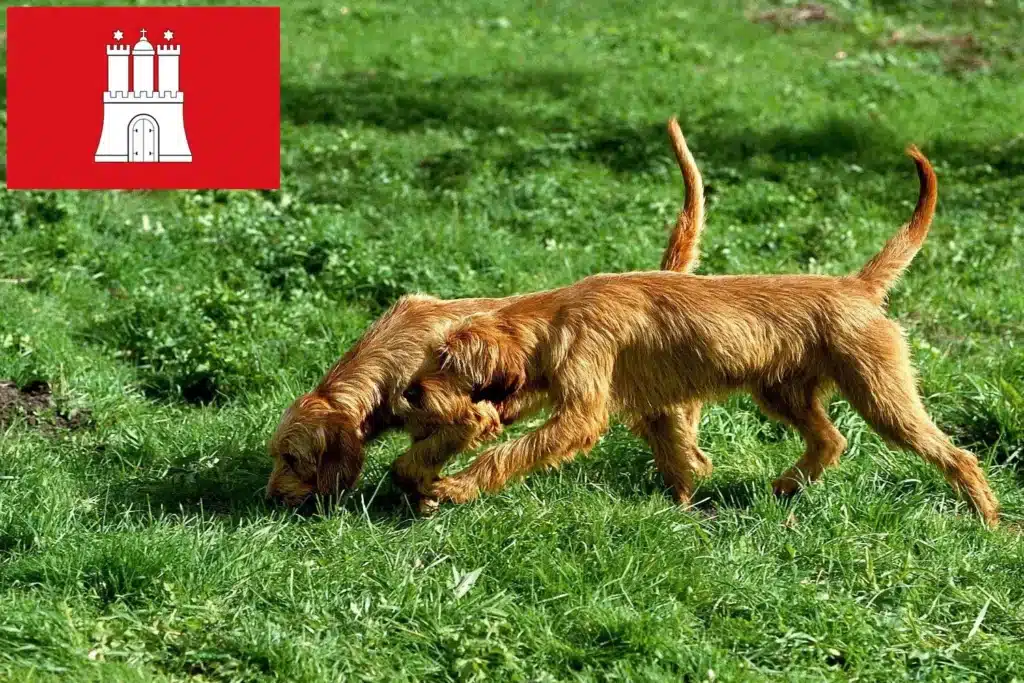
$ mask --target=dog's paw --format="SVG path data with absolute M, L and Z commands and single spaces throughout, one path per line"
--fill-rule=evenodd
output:
M 794 496 L 799 491 L 802 486 L 799 474 L 787 472 L 773 482 L 773 491 L 775 496 L 782 498 L 788 498 Z
M 425 517 L 433 516 L 439 509 L 440 502 L 434 498 L 426 496 L 420 496 L 417 501 L 416 507 L 418 515 Z
M 686 508 L 690 507 L 692 503 L 692 492 L 683 490 L 677 487 L 672 489 L 672 497 L 675 503 L 680 506 Z
M 706 478 L 710 477 L 714 469 L 712 461 L 704 452 L 697 448 L 693 462 L 693 471 L 695 475 L 702 478 Z
M 429 496 L 438 500 L 448 502 L 459 504 L 468 502 L 476 498 L 478 494 L 478 489 L 474 484 L 460 480 L 454 477 L 444 477 L 432 483 L 430 486 Z
M 501 435 L 503 428 L 501 417 L 495 406 L 490 403 L 482 402 L 473 405 L 473 409 L 471 417 L 476 426 L 478 436 L 477 441 L 486 441 L 496 438 Z

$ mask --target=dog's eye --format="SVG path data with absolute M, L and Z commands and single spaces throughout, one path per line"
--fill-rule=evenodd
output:
M 281 456 L 286 466 L 294 471 L 296 469 L 297 461 L 294 455 L 289 453 L 285 453 Z
M 411 384 L 403 393 L 403 397 L 413 406 L 418 408 L 422 406 L 423 392 L 422 384 L 418 383 Z

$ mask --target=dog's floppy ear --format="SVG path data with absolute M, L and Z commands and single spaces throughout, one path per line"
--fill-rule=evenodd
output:
M 467 317 L 451 329 L 438 352 L 442 368 L 457 377 L 471 389 L 473 401 L 500 402 L 523 387 L 526 382 L 526 355 L 513 325 L 492 313 L 483 313 Z
M 330 414 L 324 427 L 325 446 L 318 463 L 316 488 L 318 493 L 325 494 L 338 493 L 344 490 L 353 488 L 362 470 L 365 458 L 362 440 L 355 426 L 342 416 Z

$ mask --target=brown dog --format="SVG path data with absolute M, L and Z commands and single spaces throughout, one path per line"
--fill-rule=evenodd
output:
M 693 450 L 693 425 L 678 408 L 737 390 L 748 390 L 767 414 L 796 428 L 807 444 L 804 456 L 775 482 L 776 493 L 787 494 L 837 463 L 847 443 L 829 419 L 824 404 L 835 387 L 879 434 L 938 467 L 955 489 L 966 495 L 989 525 L 998 524 L 998 504 L 974 455 L 958 448 L 930 420 L 917 393 L 908 349 L 899 326 L 884 316 L 884 298 L 924 242 L 934 213 L 938 185 L 929 161 L 913 146 L 907 148 L 917 167 L 922 189 L 912 218 L 857 275 L 842 277 L 799 275 L 763 276 L 696 276 L 662 272 L 591 276 L 569 287 L 508 299 L 503 306 L 472 314 L 451 327 L 431 369 L 420 380 L 426 391 L 445 397 L 425 399 L 440 409 L 483 392 L 494 400 L 522 392 L 547 392 L 553 406 L 550 419 L 536 431 L 485 450 L 463 472 L 428 485 L 424 494 L 460 503 L 539 467 L 557 465 L 592 447 L 606 428 L 610 413 L 622 413 L 651 446 L 656 464 L 681 503 L 690 501 L 694 479 L 707 465 Z
M 423 386 L 409 383 L 433 354 L 451 325 L 475 313 L 488 312 L 517 299 L 468 299 L 448 301 L 417 295 L 404 297 L 369 329 L 362 339 L 337 362 L 313 391 L 300 397 L 287 409 L 268 447 L 275 462 L 267 487 L 268 494 L 295 506 L 314 493 L 328 494 L 353 487 L 364 465 L 363 445 L 388 428 L 406 428 L 413 440 L 410 449 L 393 464 L 393 475 L 400 485 L 410 491 L 422 490 L 434 482 L 445 462 L 454 454 L 499 434 L 501 427 L 542 406 L 546 394 L 525 390 L 498 397 L 480 391 L 469 397 L 424 390 Z M 686 197 L 662 260 L 662 268 L 684 271 L 694 267 L 704 220 L 702 178 L 674 117 L 669 123 L 669 136 L 685 183 Z M 678 408 L 690 423 L 699 418 L 700 404 L 696 402 Z M 444 401 L 443 406 L 423 406 L 427 396 Z

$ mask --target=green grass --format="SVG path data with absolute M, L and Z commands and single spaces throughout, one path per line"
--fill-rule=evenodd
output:
M 51 381 L 62 406 L 89 411 L 90 428 L 52 436 L 18 421 L 0 437 L 0 680 L 706 680 L 894 680 L 1010 680 L 1024 672 L 1024 288 L 1023 5 L 1017 0 L 841 0 L 829 4 L 837 22 L 780 30 L 748 19 L 759 7 L 735 2 L 354 2 L 346 14 L 338 3 L 296 0 L 282 9 L 282 191 L 275 193 L 4 193 L 0 199 L 0 379 Z M 769 482 L 801 453 L 799 438 L 764 419 L 745 397 L 705 411 L 700 439 L 718 469 L 700 488 L 696 511 L 674 508 L 644 446 L 616 426 L 590 456 L 429 520 L 416 519 L 386 481 L 386 467 L 406 444 L 398 434 L 375 445 L 358 492 L 335 508 L 303 518 L 263 502 L 266 439 L 288 400 L 308 388 L 388 303 L 409 290 L 446 296 L 497 295 L 568 283 L 589 273 L 654 268 L 682 194 L 662 124 L 677 112 L 708 184 L 709 210 L 702 273 L 852 272 L 910 215 L 918 182 L 902 147 L 913 140 L 930 155 L 940 176 L 940 209 L 928 242 L 892 298 L 891 313 L 908 328 L 928 408 L 940 425 L 979 455 L 1004 506 L 1004 527 L 986 532 L 931 467 L 883 445 L 841 401 L 831 411 L 851 444 L 838 469 L 789 504 L 772 498 Z M 893 31 L 919 26 L 936 33 L 975 35 L 977 51 L 884 44 Z

